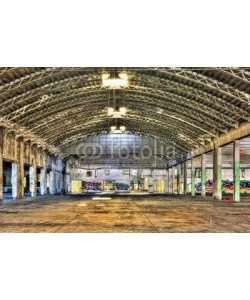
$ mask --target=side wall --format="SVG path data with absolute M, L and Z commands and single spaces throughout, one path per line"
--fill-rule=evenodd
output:
M 12 163 L 12 193 L 13 198 L 24 198 L 24 167 L 29 167 L 30 172 L 30 190 L 32 198 L 37 196 L 37 190 L 38 170 L 40 169 L 39 173 L 40 190 L 42 195 L 46 195 L 48 191 L 51 194 L 60 193 L 65 190 L 64 182 L 65 172 L 65 166 L 62 159 L 47 152 L 48 151 L 39 147 L 29 141 L 25 141 L 22 137 L 18 137 L 13 133 L 0 127 L 0 199 L 3 199 L 3 174 L 4 176 L 3 162 L 6 161 Z M 51 182 L 51 186 L 48 190 L 47 177 L 48 172 L 50 177 L 55 178 Z

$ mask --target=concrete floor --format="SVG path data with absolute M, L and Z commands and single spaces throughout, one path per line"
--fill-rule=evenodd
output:
M 5 200 L 0 203 L 0 232 L 7 232 L 12 233 L 27 232 L 38 233 L 42 232 L 55 233 L 72 233 L 133 232 L 137 233 L 200 232 L 250 232 L 250 199 L 246 197 L 243 198 L 241 203 L 235 203 L 228 201 L 215 201 L 210 197 L 203 199 L 197 195 L 194 200 L 191 196 L 137 195 L 130 196 L 122 195 L 110 195 L 111 199 L 106 199 L 109 195 L 94 195 L 90 196 L 74 195 L 67 196 L 52 196 L 35 200 Z M 91 199 L 96 196 L 99 197 L 106 197 L 99 200 Z

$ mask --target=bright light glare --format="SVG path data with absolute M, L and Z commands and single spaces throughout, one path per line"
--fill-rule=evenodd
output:
M 125 126 L 120 126 L 120 130 L 123 131 L 125 131 Z
M 111 75 L 107 73 L 103 73 L 102 76 L 103 81 L 104 80 L 109 78 L 110 76 Z
M 111 131 L 112 131 L 116 130 L 116 126 L 111 126 Z
M 119 76 L 121 79 L 126 79 L 127 81 L 128 77 L 127 73 L 120 73 Z
M 109 107 L 108 109 L 108 113 L 109 117 L 111 114 L 112 116 L 114 112 L 114 108 Z
M 121 107 L 119 110 L 122 115 L 125 115 L 126 113 L 126 108 L 125 107 Z
M 128 85 L 128 77 L 127 73 L 121 73 L 119 74 L 119 78 L 116 78 L 110 79 L 110 74 L 106 73 L 103 73 L 102 76 L 102 83 L 104 87 L 109 87 L 115 89 L 122 87 L 127 87 Z
M 128 80 L 126 79 L 103 79 L 103 86 L 106 87 L 116 88 L 120 87 L 124 87 L 128 86 Z

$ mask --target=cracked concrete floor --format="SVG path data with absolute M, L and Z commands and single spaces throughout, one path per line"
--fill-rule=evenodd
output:
M 0 232 L 19 233 L 40 233 L 44 232 L 51 233 L 100 233 L 104 232 L 109 233 L 129 232 L 140 233 L 155 233 L 182 232 L 186 233 L 193 232 L 250 232 L 250 198 L 244 198 L 241 203 L 235 203 L 228 201 L 215 201 L 210 197 L 203 199 L 198 196 L 195 199 L 189 196 L 144 195 L 132 196 L 126 196 L 112 195 L 110 200 L 105 200 L 107 194 L 103 200 L 93 200 L 91 196 L 70 196 L 56 196 L 44 198 L 40 198 L 37 200 L 7 200 L 0 203 Z

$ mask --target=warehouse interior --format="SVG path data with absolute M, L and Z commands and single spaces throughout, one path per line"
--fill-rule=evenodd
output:
M 23 204 L 27 202 L 38 204 L 48 199 L 54 203 L 83 200 L 103 200 L 111 199 L 114 206 L 116 199 L 125 205 L 127 196 L 132 201 L 156 201 L 158 206 L 161 201 L 186 199 L 190 201 L 201 200 L 205 203 L 224 203 L 228 205 L 249 201 L 250 183 L 250 68 L 222 67 L 197 68 L 95 67 L 20 67 L 14 68 L 0 68 L 0 198 L 2 204 L 18 203 Z M 196 211 L 196 205 L 191 205 Z M 101 208 L 105 204 L 99 203 Z

